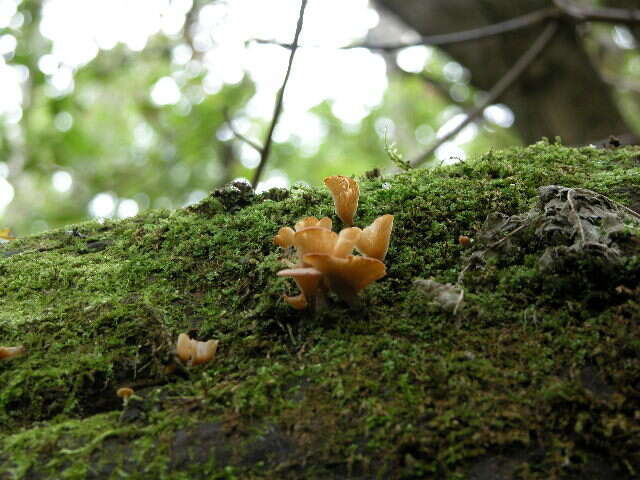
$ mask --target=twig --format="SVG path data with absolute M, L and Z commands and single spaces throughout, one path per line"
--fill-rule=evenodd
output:
M 340 48 L 346 50 L 351 49 L 362 48 L 375 51 L 390 52 L 413 46 L 425 45 L 436 46 L 447 45 L 472 41 L 507 33 L 538 24 L 542 21 L 559 16 L 562 11 L 558 8 L 550 7 L 545 8 L 517 17 L 498 23 L 463 31 L 430 36 L 424 36 L 414 42 L 410 42 L 391 44 L 377 44 L 361 43 L 344 46 Z M 289 49 L 293 48 L 293 44 L 277 42 L 263 39 L 254 39 L 256 43 L 277 45 Z M 306 47 L 299 44 L 298 47 Z
M 362 48 L 374 51 L 393 52 L 404 48 L 421 45 L 440 46 L 474 41 L 515 31 L 536 25 L 546 20 L 555 19 L 577 24 L 588 22 L 614 23 L 629 25 L 640 25 L 640 9 L 606 8 L 594 8 L 578 6 L 566 0 L 554 0 L 555 7 L 544 8 L 494 24 L 463 31 L 422 37 L 414 42 L 409 42 L 390 44 L 373 44 L 364 42 L 345 46 L 340 49 L 349 49 Z M 294 44 L 280 42 L 264 39 L 251 40 L 258 43 L 275 45 L 289 49 L 293 49 Z M 311 47 L 308 45 L 300 45 L 296 44 L 296 48 Z
M 456 135 L 471 122 L 483 112 L 485 108 L 495 102 L 498 98 L 502 96 L 506 90 L 512 86 L 515 82 L 538 56 L 548 44 L 554 36 L 558 28 L 558 23 L 554 21 L 549 23 L 533 44 L 529 48 L 518 60 L 492 88 L 484 101 L 474 109 L 469 112 L 465 120 L 454 129 L 434 143 L 427 151 L 417 157 L 411 164 L 414 167 L 419 165 L 426 161 L 441 145 Z
M 593 22 L 614 23 L 630 25 L 640 25 L 640 9 L 608 8 L 595 8 L 577 5 L 570 0 L 554 0 L 554 5 L 562 12 L 563 16 L 567 17 L 577 23 L 587 22 L 591 21 Z
M 282 111 L 285 90 L 290 76 L 293 60 L 298 47 L 298 41 L 303 25 L 304 12 L 307 4 L 307 0 L 301 0 L 300 10 L 297 24 L 293 42 L 291 46 L 291 51 L 285 76 L 281 87 L 277 96 L 274 112 L 261 153 L 260 161 L 255 171 L 252 184 L 256 187 L 266 164 L 269 156 L 273 140 L 273 133 Z
M 257 143 L 242 134 L 236 130 L 229 115 L 228 109 L 225 107 L 223 110 L 223 114 L 225 121 L 234 135 L 236 137 L 247 144 L 255 150 L 261 155 L 263 151 L 263 147 Z

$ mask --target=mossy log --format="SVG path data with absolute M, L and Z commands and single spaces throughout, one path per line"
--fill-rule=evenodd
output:
M 354 223 L 361 228 L 383 213 L 396 215 L 385 277 L 363 290 L 361 306 L 356 310 L 331 297 L 323 312 L 295 311 L 282 301 L 282 295 L 298 293 L 290 279 L 276 277 L 284 252 L 271 242 L 277 230 L 309 215 L 335 217 L 329 192 L 321 188 L 298 187 L 257 195 L 238 184 L 213 193 L 199 205 L 176 211 L 154 210 L 123 221 L 90 222 L 6 243 L 0 250 L 0 346 L 25 345 L 24 355 L 0 361 L 0 479 L 61 478 L 220 478 L 325 479 L 329 478 L 546 479 L 553 478 L 628 479 L 640 477 L 640 231 L 632 213 L 640 208 L 640 149 L 573 149 L 542 142 L 527 148 L 494 152 L 457 165 L 361 180 L 360 206 Z M 539 188 L 551 185 L 594 192 L 622 212 L 614 235 L 598 216 L 574 210 L 591 234 L 617 255 L 613 269 L 602 255 L 577 255 L 548 269 L 550 256 L 574 249 L 579 233 L 541 236 L 527 213 L 541 204 Z M 199 340 L 221 340 L 214 362 L 187 368 L 175 361 L 175 341 L 182 331 Z M 419 278 L 432 278 L 440 292 L 464 292 L 464 299 L 445 308 L 413 283 Z M 125 403 L 115 393 L 123 386 L 136 391 Z M 512 225 L 496 240 L 497 226 Z M 476 241 L 459 244 L 460 234 Z

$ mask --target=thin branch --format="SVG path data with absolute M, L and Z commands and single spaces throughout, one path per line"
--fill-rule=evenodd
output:
M 561 10 L 562 14 L 577 23 L 588 22 L 594 22 L 613 23 L 631 25 L 640 25 L 640 9 L 608 8 L 593 8 L 574 4 L 571 0 L 553 0 L 556 7 Z
M 428 36 L 423 36 L 415 42 L 391 44 L 382 44 L 378 45 L 365 43 L 353 44 L 342 48 L 347 49 L 364 48 L 376 51 L 391 52 L 408 47 L 424 45 L 433 46 L 438 46 L 449 45 L 479 40 L 519 30 L 536 25 L 548 19 L 557 17 L 562 12 L 557 8 L 550 7 L 541 9 L 516 17 L 500 22 L 468 30 L 443 34 Z
M 391 52 L 408 47 L 421 45 L 440 46 L 473 41 L 518 30 L 535 25 L 550 18 L 554 18 L 561 14 L 561 9 L 551 7 L 538 10 L 533 12 L 498 23 L 463 31 L 430 36 L 424 36 L 414 42 L 410 42 L 391 44 L 377 44 L 361 43 L 349 45 L 339 48 L 346 50 L 350 49 L 363 48 L 374 51 Z M 254 42 L 265 44 L 277 45 L 292 50 L 293 44 L 285 43 L 262 39 L 255 39 Z M 305 47 L 300 44 L 299 47 Z
M 413 42 L 383 44 L 359 43 L 345 46 L 340 49 L 349 49 L 364 48 L 372 51 L 393 52 L 404 48 L 421 45 L 438 46 L 449 45 L 479 40 L 519 30 L 533 26 L 550 19 L 564 20 L 571 23 L 578 24 L 588 22 L 612 23 L 630 25 L 640 25 L 640 9 L 606 8 L 594 8 L 578 6 L 566 0 L 554 0 L 555 7 L 543 8 L 526 14 L 493 24 L 468 30 L 429 36 L 424 36 Z M 289 49 L 293 49 L 293 44 L 263 39 L 254 39 L 256 43 L 275 45 Z M 296 45 L 296 47 L 311 47 L 308 45 Z
M 261 159 L 255 171 L 252 184 L 256 187 L 267 162 L 270 152 L 273 140 L 273 133 L 283 109 L 283 102 L 285 90 L 289 79 L 295 54 L 297 50 L 299 37 L 302 29 L 303 24 L 304 12 L 307 4 L 307 0 L 301 0 L 300 10 L 297 24 L 293 42 L 291 46 L 291 51 L 285 76 L 281 87 L 277 96 L 274 112 L 261 153 Z
M 251 147 L 256 150 L 261 156 L 264 148 L 257 143 L 242 134 L 236 130 L 233 124 L 232 120 L 229 115 L 228 108 L 225 107 L 223 110 L 223 114 L 225 121 L 229 127 L 232 132 L 234 136 Z
M 419 165 L 426 161 L 441 145 L 456 135 L 483 112 L 486 107 L 492 104 L 508 90 L 538 56 L 548 44 L 554 36 L 558 28 L 558 22 L 550 22 L 536 40 L 531 46 L 492 88 L 484 101 L 474 109 L 468 113 L 466 119 L 450 132 L 437 141 L 425 152 L 410 163 L 414 167 Z

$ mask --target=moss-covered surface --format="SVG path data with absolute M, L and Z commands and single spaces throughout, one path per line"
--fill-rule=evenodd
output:
M 416 276 L 454 283 L 471 252 L 456 242 L 460 233 L 475 237 L 489 213 L 523 214 L 535 203 L 539 186 L 552 184 L 592 189 L 636 210 L 640 204 L 640 149 L 571 149 L 542 142 L 528 148 L 489 153 L 479 159 L 452 166 L 362 181 L 357 225 L 363 226 L 383 213 L 395 214 L 394 236 L 387 259 L 388 275 L 364 291 L 364 308 L 354 311 L 337 301 L 319 315 L 295 311 L 281 301 L 282 292 L 296 292 L 290 280 L 277 278 L 283 252 L 270 242 L 277 229 L 308 215 L 334 216 L 330 195 L 322 189 L 301 188 L 258 195 L 232 188 L 216 193 L 194 208 L 175 211 L 151 211 L 123 222 L 93 222 L 11 242 L 0 250 L 0 345 L 26 345 L 28 354 L 0 364 L 0 478 L 443 478 L 460 479 L 637 478 L 640 474 L 640 258 L 629 256 L 613 279 L 583 283 L 590 288 L 566 288 L 562 275 L 547 276 L 535 265 L 540 245 L 514 259 L 495 262 L 464 274 L 465 301 L 454 315 L 440 309 L 413 288 Z M 172 352 L 177 335 L 185 330 L 197 339 L 221 339 L 216 362 L 189 369 L 175 367 Z M 131 385 L 137 392 L 124 409 L 114 390 Z M 573 280 L 594 270 L 572 271 Z

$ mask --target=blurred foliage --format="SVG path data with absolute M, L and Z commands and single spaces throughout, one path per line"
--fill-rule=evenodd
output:
M 171 61 L 175 46 L 189 42 L 189 27 L 206 1 L 195 1 L 179 36 L 154 35 L 138 53 L 120 45 L 98 54 L 93 60 L 73 72 L 73 88 L 63 94 L 52 92 L 51 79 L 41 72 L 38 61 L 51 51 L 51 43 L 41 33 L 39 26 L 44 1 L 24 0 L 17 7 L 24 20 L 19 27 L 0 29 L 0 37 L 7 32 L 17 39 L 16 51 L 4 58 L 8 65 L 21 65 L 28 69 L 28 80 L 24 85 L 23 116 L 17 124 L 0 117 L 0 162 L 5 162 L 6 178 L 16 193 L 4 212 L 0 226 L 10 226 L 18 236 L 87 219 L 89 202 L 102 192 L 111 195 L 117 215 L 119 202 L 134 200 L 140 208 L 173 208 L 199 200 L 209 191 L 239 177 L 251 178 L 251 169 L 239 161 L 241 150 L 248 147 L 228 133 L 223 112 L 228 109 L 232 117 L 239 115 L 256 90 L 247 74 L 239 83 L 225 85 L 214 94 L 206 94 L 203 85 L 204 71 L 198 68 L 197 51 L 192 62 L 180 64 Z M 444 67 L 452 61 L 438 52 L 431 57 L 424 72 L 411 74 L 398 68 L 392 55 L 388 59 L 389 85 L 383 101 L 357 125 L 346 124 L 333 114 L 329 100 L 312 108 L 326 132 L 321 143 L 310 148 L 294 134 L 285 141 L 276 141 L 263 181 L 275 174 L 284 175 L 291 182 L 302 181 L 317 185 L 327 174 L 361 174 L 374 168 L 386 169 L 392 166 L 385 150 L 384 132 L 407 160 L 426 149 L 444 123 L 478 101 L 484 95 L 470 87 L 468 75 L 452 79 Z M 477 125 L 478 134 L 463 146 L 467 155 L 518 143 L 517 133 L 485 121 Z M 170 75 L 180 87 L 181 100 L 173 105 L 160 106 L 151 102 L 150 91 L 157 80 Z M 639 81 L 638 52 L 625 51 L 623 63 L 611 68 Z M 52 176 L 57 172 L 67 172 L 74 181 L 70 190 L 62 193 L 53 187 Z M 247 135 L 262 142 L 269 119 L 252 122 Z M 628 88 L 620 99 L 637 122 L 640 115 L 629 96 L 639 94 Z M 626 72 L 633 64 L 634 72 Z

